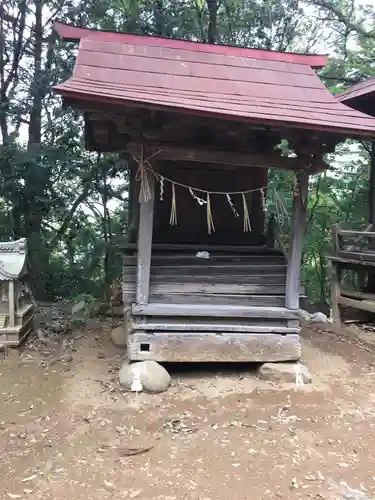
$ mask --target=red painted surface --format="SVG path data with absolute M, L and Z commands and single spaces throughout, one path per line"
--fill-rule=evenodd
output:
M 147 107 L 185 113 L 252 122 L 257 124 L 285 126 L 335 132 L 346 136 L 375 137 L 375 119 L 346 106 L 330 93 L 316 75 L 304 56 L 298 62 L 282 59 L 283 54 L 185 42 L 148 37 L 107 33 L 83 30 L 89 34 L 81 39 L 79 52 L 72 78 L 54 88 L 58 93 L 68 98 L 114 103 L 119 106 Z M 59 25 L 65 37 L 77 37 L 82 30 L 75 28 Z M 280 57 L 276 60 L 254 57 L 260 54 Z M 96 39 L 105 36 L 105 41 Z M 231 52 L 220 53 L 219 49 Z M 201 46 L 205 50 L 196 50 Z
M 258 49 L 252 49 L 228 46 L 224 45 L 215 45 L 189 41 L 178 40 L 174 40 L 166 38 L 141 35 L 135 35 L 102 31 L 84 28 L 80 28 L 58 22 L 54 22 L 54 28 L 63 40 L 80 42 L 83 38 L 103 42 L 112 42 L 118 44 L 129 44 L 163 48 L 167 48 L 223 55 L 241 57 L 250 57 L 254 59 L 268 60 L 273 61 L 292 62 L 300 64 L 305 64 L 317 69 L 325 66 L 328 58 L 324 55 L 308 55 L 293 53 L 283 53 Z
M 339 101 L 344 103 L 348 102 L 348 103 L 358 99 L 367 97 L 375 101 L 375 76 L 364 81 L 354 85 L 348 88 L 347 90 L 336 95 L 336 97 Z

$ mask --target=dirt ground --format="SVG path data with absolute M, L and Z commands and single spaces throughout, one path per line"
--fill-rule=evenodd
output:
M 146 500 L 303 499 L 375 499 L 375 350 L 370 346 L 375 334 L 370 330 L 361 334 L 361 346 L 355 331 L 330 332 L 305 327 L 303 357 L 313 376 L 313 384 L 297 388 L 293 385 L 277 386 L 269 382 L 260 381 L 248 367 L 185 367 L 183 372 L 171 367 L 173 383 L 169 391 L 160 395 L 123 393 L 117 384 L 117 372 L 126 354 L 110 344 L 111 321 L 71 335 L 60 335 L 60 342 L 44 345 L 34 339 L 20 351 L 12 350 L 9 357 L 0 361 L 0 499 L 14 498 L 70 500 L 142 499 Z

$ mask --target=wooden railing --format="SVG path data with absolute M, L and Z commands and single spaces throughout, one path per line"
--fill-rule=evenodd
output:
M 333 256 L 340 257 L 344 259 L 352 260 L 367 261 L 365 260 L 375 261 L 375 233 L 373 230 L 373 225 L 369 224 L 364 231 L 342 230 L 339 225 L 334 225 L 332 229 Z
M 347 230 L 341 229 L 339 225 L 333 226 L 332 231 L 333 253 L 331 258 L 332 264 L 331 296 L 332 302 L 332 316 L 334 321 L 341 323 L 343 308 L 348 308 L 375 313 L 375 234 L 373 225 L 371 224 L 361 231 Z
M 282 228 L 274 214 L 271 214 L 270 218 L 268 222 L 266 235 L 267 243 L 268 248 L 278 248 L 285 254 L 286 260 L 288 257 L 288 252 L 289 234 L 290 228 L 285 229 L 285 227 Z

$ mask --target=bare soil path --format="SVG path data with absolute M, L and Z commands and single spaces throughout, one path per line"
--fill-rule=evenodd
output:
M 117 372 L 126 354 L 110 344 L 110 322 L 70 336 L 62 336 L 63 341 L 45 346 L 29 343 L 18 356 L 14 351 L 0 363 L 0 499 L 16 498 L 70 500 L 125 499 L 164 500 L 353 499 L 366 500 L 375 498 L 375 348 L 371 353 L 372 331 L 366 333 L 365 344 L 358 346 L 356 335 L 345 332 L 328 332 L 306 328 L 304 332 L 304 360 L 314 377 L 312 385 L 296 389 L 294 385 L 277 386 L 260 380 L 243 366 L 217 370 L 172 371 L 173 383 L 168 392 L 160 395 L 135 395 L 122 392 L 117 383 Z

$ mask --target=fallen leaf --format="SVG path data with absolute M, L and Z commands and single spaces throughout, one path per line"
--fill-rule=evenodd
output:
M 22 482 L 27 482 L 33 480 L 35 478 L 36 478 L 37 475 L 35 474 L 32 475 L 25 478 L 21 479 Z
M 122 455 L 127 456 L 132 456 L 148 452 L 149 451 L 153 448 L 153 444 L 149 446 L 144 448 L 136 448 L 124 447 L 122 446 L 118 448 L 118 452 Z

